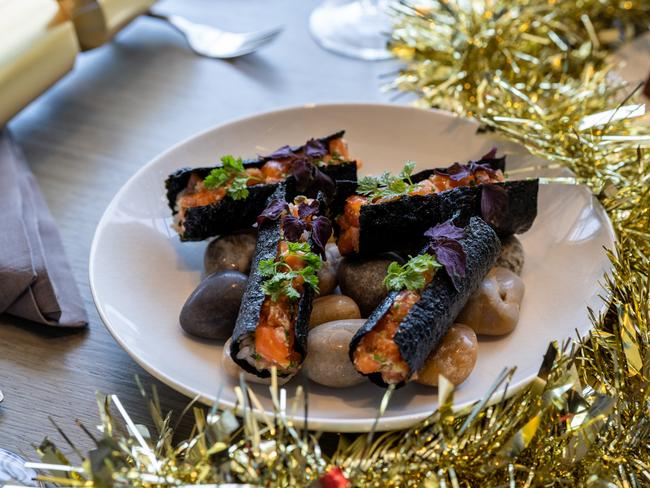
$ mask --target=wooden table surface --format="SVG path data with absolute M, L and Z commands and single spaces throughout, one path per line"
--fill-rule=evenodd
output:
M 97 422 L 95 391 L 117 394 L 138 423 L 149 419 L 133 379 L 138 374 L 146 385 L 157 384 L 164 409 L 181 410 L 189 399 L 161 384 L 139 367 L 114 341 L 97 316 L 88 284 L 88 255 L 95 228 L 111 198 L 136 170 L 166 148 L 200 131 L 229 119 L 281 107 L 316 102 L 368 101 L 387 102 L 390 96 L 380 91 L 384 75 L 396 69 L 394 62 L 369 63 L 338 57 L 319 48 L 308 33 L 308 17 L 317 0 L 179 0 L 160 2 L 158 9 L 233 30 L 251 30 L 282 23 L 286 30 L 275 43 L 250 56 L 233 61 L 207 60 L 193 55 L 176 32 L 156 20 L 141 17 L 123 31 L 112 43 L 78 57 L 77 68 L 8 124 L 26 154 L 62 234 L 64 245 L 89 315 L 90 326 L 84 331 L 62 331 L 0 316 L 0 387 L 6 398 L 0 405 L 0 446 L 35 458 L 32 446 L 47 436 L 63 446 L 63 441 L 49 421 L 49 415 L 82 447 L 90 447 L 87 439 L 74 424 L 77 418 L 93 429 Z

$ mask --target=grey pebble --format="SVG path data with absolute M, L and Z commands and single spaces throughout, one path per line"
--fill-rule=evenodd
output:
M 379 304 L 385 297 L 388 292 L 383 282 L 389 265 L 392 261 L 404 262 L 399 256 L 391 253 L 379 257 L 366 259 L 352 258 L 343 258 L 339 267 L 337 277 L 341 292 L 354 300 L 359 307 L 362 317 L 367 317 Z
M 237 271 L 219 271 L 206 277 L 189 297 L 183 307 L 179 318 L 181 327 L 188 333 L 203 338 L 224 340 L 230 337 L 234 328 L 245 287 L 248 279 L 246 275 Z
M 220 270 L 227 270 L 238 271 L 247 274 L 249 273 L 257 239 L 257 232 L 254 230 L 250 230 L 219 237 L 210 242 L 206 249 L 204 256 L 204 266 L 205 274 L 208 275 Z

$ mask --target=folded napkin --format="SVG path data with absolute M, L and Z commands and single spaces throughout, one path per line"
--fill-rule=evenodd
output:
M 58 231 L 41 193 L 26 163 L 22 153 L 12 139 L 7 129 L 0 129 L 0 312 L 9 314 L 47 325 L 66 327 L 81 327 L 87 325 L 87 318 L 83 303 L 66 258 Z

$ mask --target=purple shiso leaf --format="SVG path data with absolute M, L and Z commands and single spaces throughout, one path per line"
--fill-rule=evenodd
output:
M 493 226 L 497 225 L 500 220 L 508 213 L 509 204 L 508 194 L 504 187 L 494 184 L 486 184 L 482 186 L 480 207 L 481 205 L 481 216 L 487 223 Z
M 333 195 L 335 191 L 336 187 L 334 181 L 327 175 L 314 165 L 314 178 L 310 188 L 315 194 L 319 191 L 321 191 L 327 195 Z
M 442 176 L 447 176 L 451 179 L 455 181 L 459 181 L 468 176 L 472 175 L 469 165 L 466 165 L 455 162 L 450 166 L 446 168 L 434 169 L 435 173 Z
M 455 288 L 459 291 L 459 286 L 458 279 L 464 277 L 466 272 L 466 254 L 459 241 L 444 238 L 437 239 L 430 244 L 431 249 L 435 255 L 437 261 L 443 265 Z
M 450 277 L 455 288 L 458 289 L 458 278 L 465 276 L 466 266 L 466 255 L 464 250 L 458 240 L 462 238 L 465 234 L 464 229 L 454 225 L 452 221 L 448 220 L 429 229 L 423 234 L 430 239 L 429 250 L 434 253 L 438 262 L 443 265 L 447 273 Z
M 318 200 L 314 200 L 309 204 L 302 202 L 298 207 L 298 214 L 299 218 L 304 219 L 310 216 L 316 215 L 319 211 L 319 207 L 320 205 Z
M 429 229 L 423 235 L 432 239 L 447 239 L 456 240 L 462 238 L 464 235 L 464 229 L 459 227 L 455 226 L 451 220 L 448 220 Z
M 333 194 L 335 190 L 335 185 L 332 179 L 320 170 L 306 158 L 302 158 L 295 161 L 292 165 L 291 172 L 296 181 L 298 191 L 307 194 L 311 194 L 315 195 L 319 190 L 329 195 Z
M 284 211 L 288 211 L 288 205 L 284 200 L 275 199 L 269 203 L 269 204 L 262 212 L 257 218 L 257 223 L 259 225 L 268 220 L 277 220 Z
M 328 153 L 327 149 L 321 141 L 314 139 L 310 139 L 305 145 L 304 149 L 304 153 L 306 157 L 315 159 L 319 159 L 324 157 Z
M 329 219 L 323 216 L 318 216 L 312 223 L 311 237 L 316 249 L 314 249 L 315 252 L 319 253 L 324 261 L 326 260 L 325 247 L 332 233 L 332 226 Z
M 300 238 L 306 227 L 305 223 L 298 218 L 292 215 L 286 215 L 282 218 L 282 222 L 281 222 L 284 235 L 284 238 L 291 242 L 297 242 Z
M 286 145 L 278 149 L 272 153 L 266 156 L 260 156 L 264 159 L 276 160 L 280 160 L 292 158 L 295 154 L 291 147 Z
M 309 161 L 304 158 L 300 158 L 293 162 L 291 166 L 291 173 L 296 180 L 297 184 L 299 190 L 308 187 L 312 180 L 313 179 L 312 172 L 313 165 Z

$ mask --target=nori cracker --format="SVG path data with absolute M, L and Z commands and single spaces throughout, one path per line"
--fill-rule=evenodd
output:
M 258 325 L 262 306 L 266 297 L 262 289 L 262 284 L 265 279 L 258 271 L 260 261 L 267 259 L 276 259 L 278 248 L 281 237 L 281 219 L 264 221 L 259 227 L 256 247 L 246 288 L 242 300 L 238 316 L 232 336 L 230 354 L 233 360 L 246 371 L 262 378 L 270 377 L 272 373 L 268 370 L 259 371 L 244 359 L 238 359 L 237 355 L 240 349 L 240 340 L 249 334 L 253 335 Z M 315 293 L 313 289 L 309 284 L 305 283 L 302 294 L 298 302 L 296 317 L 294 324 L 295 337 L 294 348 L 301 356 L 303 362 L 307 354 L 307 340 L 312 304 Z M 287 199 L 287 192 L 286 185 L 280 183 L 276 190 L 268 199 L 267 204 L 276 199 Z M 321 213 L 326 213 L 327 208 L 324 195 L 319 192 L 318 199 L 321 205 Z M 310 246 L 314 247 L 310 239 Z
M 423 290 L 420 300 L 414 304 L 400 325 L 394 339 L 403 358 L 410 368 L 410 376 L 422 368 L 428 356 L 438 345 L 464 306 L 495 262 L 500 252 L 500 240 L 491 227 L 478 217 L 472 217 L 466 227 L 465 236 L 459 240 L 466 254 L 466 269 L 465 276 L 457 279 L 457 290 L 443 268 L 437 271 L 429 285 Z M 390 308 L 399 292 L 392 291 L 372 313 L 368 319 L 351 340 L 349 352 L 350 359 L 354 362 L 354 352 L 362 337 L 373 329 Z M 371 381 L 383 387 L 388 386 L 383 381 L 379 372 L 368 375 Z
M 477 185 L 456 188 L 427 195 L 406 195 L 387 202 L 363 205 L 360 210 L 359 255 L 370 255 L 388 251 L 409 252 L 416 252 L 424 244 L 423 232 L 433 225 L 454 218 L 456 225 L 464 226 L 472 216 L 481 216 L 481 197 L 484 185 Z M 492 185 L 505 189 L 507 196 L 507 211 L 489 222 L 491 226 L 502 237 L 527 231 L 532 225 L 537 214 L 538 179 L 500 182 Z M 345 199 L 356 191 L 355 182 L 339 182 L 332 206 L 333 211 L 342 212 Z
M 224 235 L 253 226 L 256 218 L 264 208 L 266 200 L 277 189 L 278 183 L 255 185 L 248 187 L 249 195 L 246 199 L 234 200 L 227 196 L 218 202 L 203 206 L 186 208 L 183 224 L 184 231 L 179 234 L 182 241 L 199 241 L 218 235 Z M 213 167 L 187 168 L 180 169 L 169 176 L 165 183 L 168 204 L 174 216 L 177 212 L 176 203 L 178 196 L 187 186 L 193 173 L 203 180 L 218 165 Z M 336 182 L 340 180 L 356 180 L 357 172 L 356 162 L 343 162 L 345 163 L 327 165 L 319 168 Z M 244 168 L 262 167 L 271 158 L 264 157 L 256 159 L 244 161 Z M 327 144 L 332 140 L 342 137 L 345 131 L 340 131 L 331 135 L 319 139 L 323 144 Z M 289 184 L 287 190 L 293 193 L 293 185 Z M 305 146 L 296 146 L 293 150 L 300 150 Z

